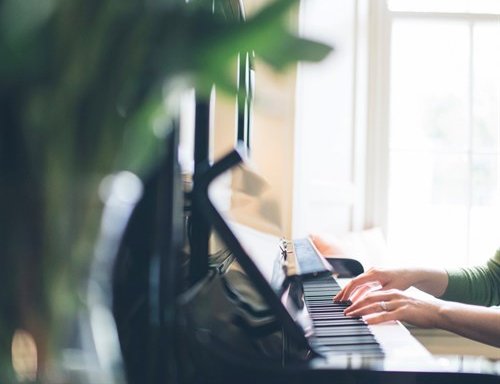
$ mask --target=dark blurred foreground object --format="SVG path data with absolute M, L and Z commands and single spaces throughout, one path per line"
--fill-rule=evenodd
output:
M 154 190 L 159 202 L 155 206 L 153 232 L 166 227 L 169 215 L 168 175 L 161 174 L 162 164 L 171 152 L 180 91 L 195 86 L 200 97 L 206 97 L 215 82 L 222 91 L 237 92 L 227 69 L 241 50 L 253 52 L 278 69 L 299 59 L 320 59 L 330 51 L 327 47 L 298 38 L 288 32 L 283 16 L 295 1 L 279 0 L 271 3 L 245 23 L 212 15 L 212 1 L 155 0 L 151 1 L 51 0 L 0 0 L 0 232 L 2 249 L 0 258 L 1 304 L 0 327 L 0 382 L 82 382 L 111 384 L 125 380 L 111 307 L 111 273 L 118 246 L 144 184 L 143 196 L 151 196 L 149 180 L 156 180 Z M 169 246 L 156 238 L 157 255 L 147 255 L 149 268 L 162 274 L 157 257 L 167 257 Z M 158 296 L 150 296 L 149 308 L 159 310 Z M 147 321 L 153 322 L 170 315 L 166 312 Z M 155 327 L 148 339 L 159 343 L 154 337 Z M 132 187 L 138 194 L 128 195 Z

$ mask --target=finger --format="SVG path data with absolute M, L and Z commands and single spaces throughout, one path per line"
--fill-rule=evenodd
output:
M 376 283 L 367 283 L 365 284 L 357 287 L 349 297 L 348 299 L 353 303 L 360 300 L 370 292 L 376 291 L 382 288 L 380 284 Z
M 341 301 L 345 300 L 346 294 L 346 293 L 350 291 L 351 288 L 350 288 L 353 283 L 353 280 L 351 280 L 344 286 L 338 294 L 334 296 L 333 300 L 336 301 Z
M 355 301 L 343 312 L 347 315 L 351 315 L 355 311 L 360 308 L 365 307 L 369 305 L 374 303 L 387 302 L 399 301 L 405 297 L 397 290 L 391 290 L 389 291 L 375 291 L 367 293 L 364 297 L 357 301 Z
M 343 301 L 348 300 L 354 290 L 359 286 L 365 284 L 370 280 L 369 275 L 368 277 L 366 272 L 356 277 L 347 283 L 345 287 L 334 297 L 334 300 Z
M 394 310 L 396 311 L 385 312 L 381 312 L 374 315 L 366 318 L 365 320 L 367 324 L 371 325 L 383 323 L 385 322 L 398 320 L 401 315 L 400 311 L 398 310 Z
M 401 291 L 397 289 L 384 290 L 380 289 L 379 290 L 375 290 L 368 293 L 361 300 L 366 300 L 370 302 L 381 301 L 391 301 L 404 299 L 409 297 Z
M 348 300 L 354 290 L 359 286 L 370 282 L 374 282 L 373 276 L 368 272 L 358 276 L 354 278 L 348 283 L 346 285 L 334 298 L 335 301 L 343 301 Z
M 333 297 L 333 301 L 337 302 L 338 301 L 343 301 L 347 300 L 345 298 L 349 296 L 347 295 L 351 288 L 349 287 L 352 285 L 352 281 L 348 282 L 345 287 L 341 289 L 341 291 Z
M 356 317 L 370 315 L 376 313 L 383 312 L 381 311 L 385 312 L 380 303 L 381 302 L 377 302 L 369 304 L 368 304 L 356 309 L 352 311 L 345 312 L 346 316 Z
M 364 285 L 357 287 L 349 297 L 349 300 L 354 303 L 354 302 L 358 301 L 363 297 L 369 292 L 371 291 L 370 286 L 368 285 Z

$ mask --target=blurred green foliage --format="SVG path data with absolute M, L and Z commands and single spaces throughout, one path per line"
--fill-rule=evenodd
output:
M 162 156 L 161 135 L 153 127 L 160 125 L 168 129 L 170 120 L 175 118 L 175 109 L 165 104 L 165 100 L 176 100 L 176 92 L 195 86 L 199 95 L 208 95 L 213 83 L 227 92 L 236 92 L 230 69 L 239 51 L 251 51 L 276 69 L 282 69 L 298 60 L 320 60 L 330 51 L 330 47 L 300 38 L 289 31 L 285 13 L 298 2 L 291 0 L 275 0 L 245 22 L 212 14 L 212 0 L 184 1 L 172 0 L 0 0 L 0 243 L 2 247 L 0 262 L 0 301 L 2 310 L 0 316 L 0 382 L 11 381 L 10 346 L 13 331 L 17 328 L 27 329 L 35 336 L 43 362 L 52 345 L 51 330 L 56 329 L 59 337 L 64 337 L 69 317 L 82 302 L 78 289 L 91 257 L 102 207 L 97 194 L 98 184 L 104 175 L 117 170 L 129 169 L 142 176 Z

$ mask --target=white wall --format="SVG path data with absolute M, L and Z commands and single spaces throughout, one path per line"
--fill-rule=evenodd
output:
M 286 73 L 276 73 L 261 62 L 256 62 L 256 95 L 254 113 L 254 122 L 251 140 L 253 145 L 252 160 L 258 172 L 272 185 L 272 198 L 279 207 L 281 226 L 279 234 L 290 237 L 302 236 L 312 232 L 324 232 L 337 234 L 353 230 L 364 228 L 364 207 L 366 135 L 367 65 L 367 25 L 369 0 L 302 0 L 300 9 L 301 33 L 305 36 L 332 44 L 335 50 L 332 55 L 319 64 L 299 64 L 299 75 L 292 66 Z M 234 104 L 225 102 L 222 96 L 218 96 L 215 111 L 213 153 L 216 158 L 231 149 L 234 144 Z M 268 0 L 255 0 L 249 3 L 249 13 L 254 12 Z M 291 15 L 291 26 L 297 21 L 295 15 Z

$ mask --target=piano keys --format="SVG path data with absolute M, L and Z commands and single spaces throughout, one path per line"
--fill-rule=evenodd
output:
M 307 310 L 312 321 L 314 330 L 313 335 L 310 339 L 311 345 L 318 351 L 326 354 L 333 353 L 342 354 L 349 353 L 382 357 L 384 354 L 380 345 L 364 320 L 360 317 L 354 318 L 345 316 L 343 312 L 350 303 L 334 303 L 332 298 L 341 290 L 340 286 L 332 276 L 323 277 L 306 281 L 302 283 L 303 291 L 303 296 Z

